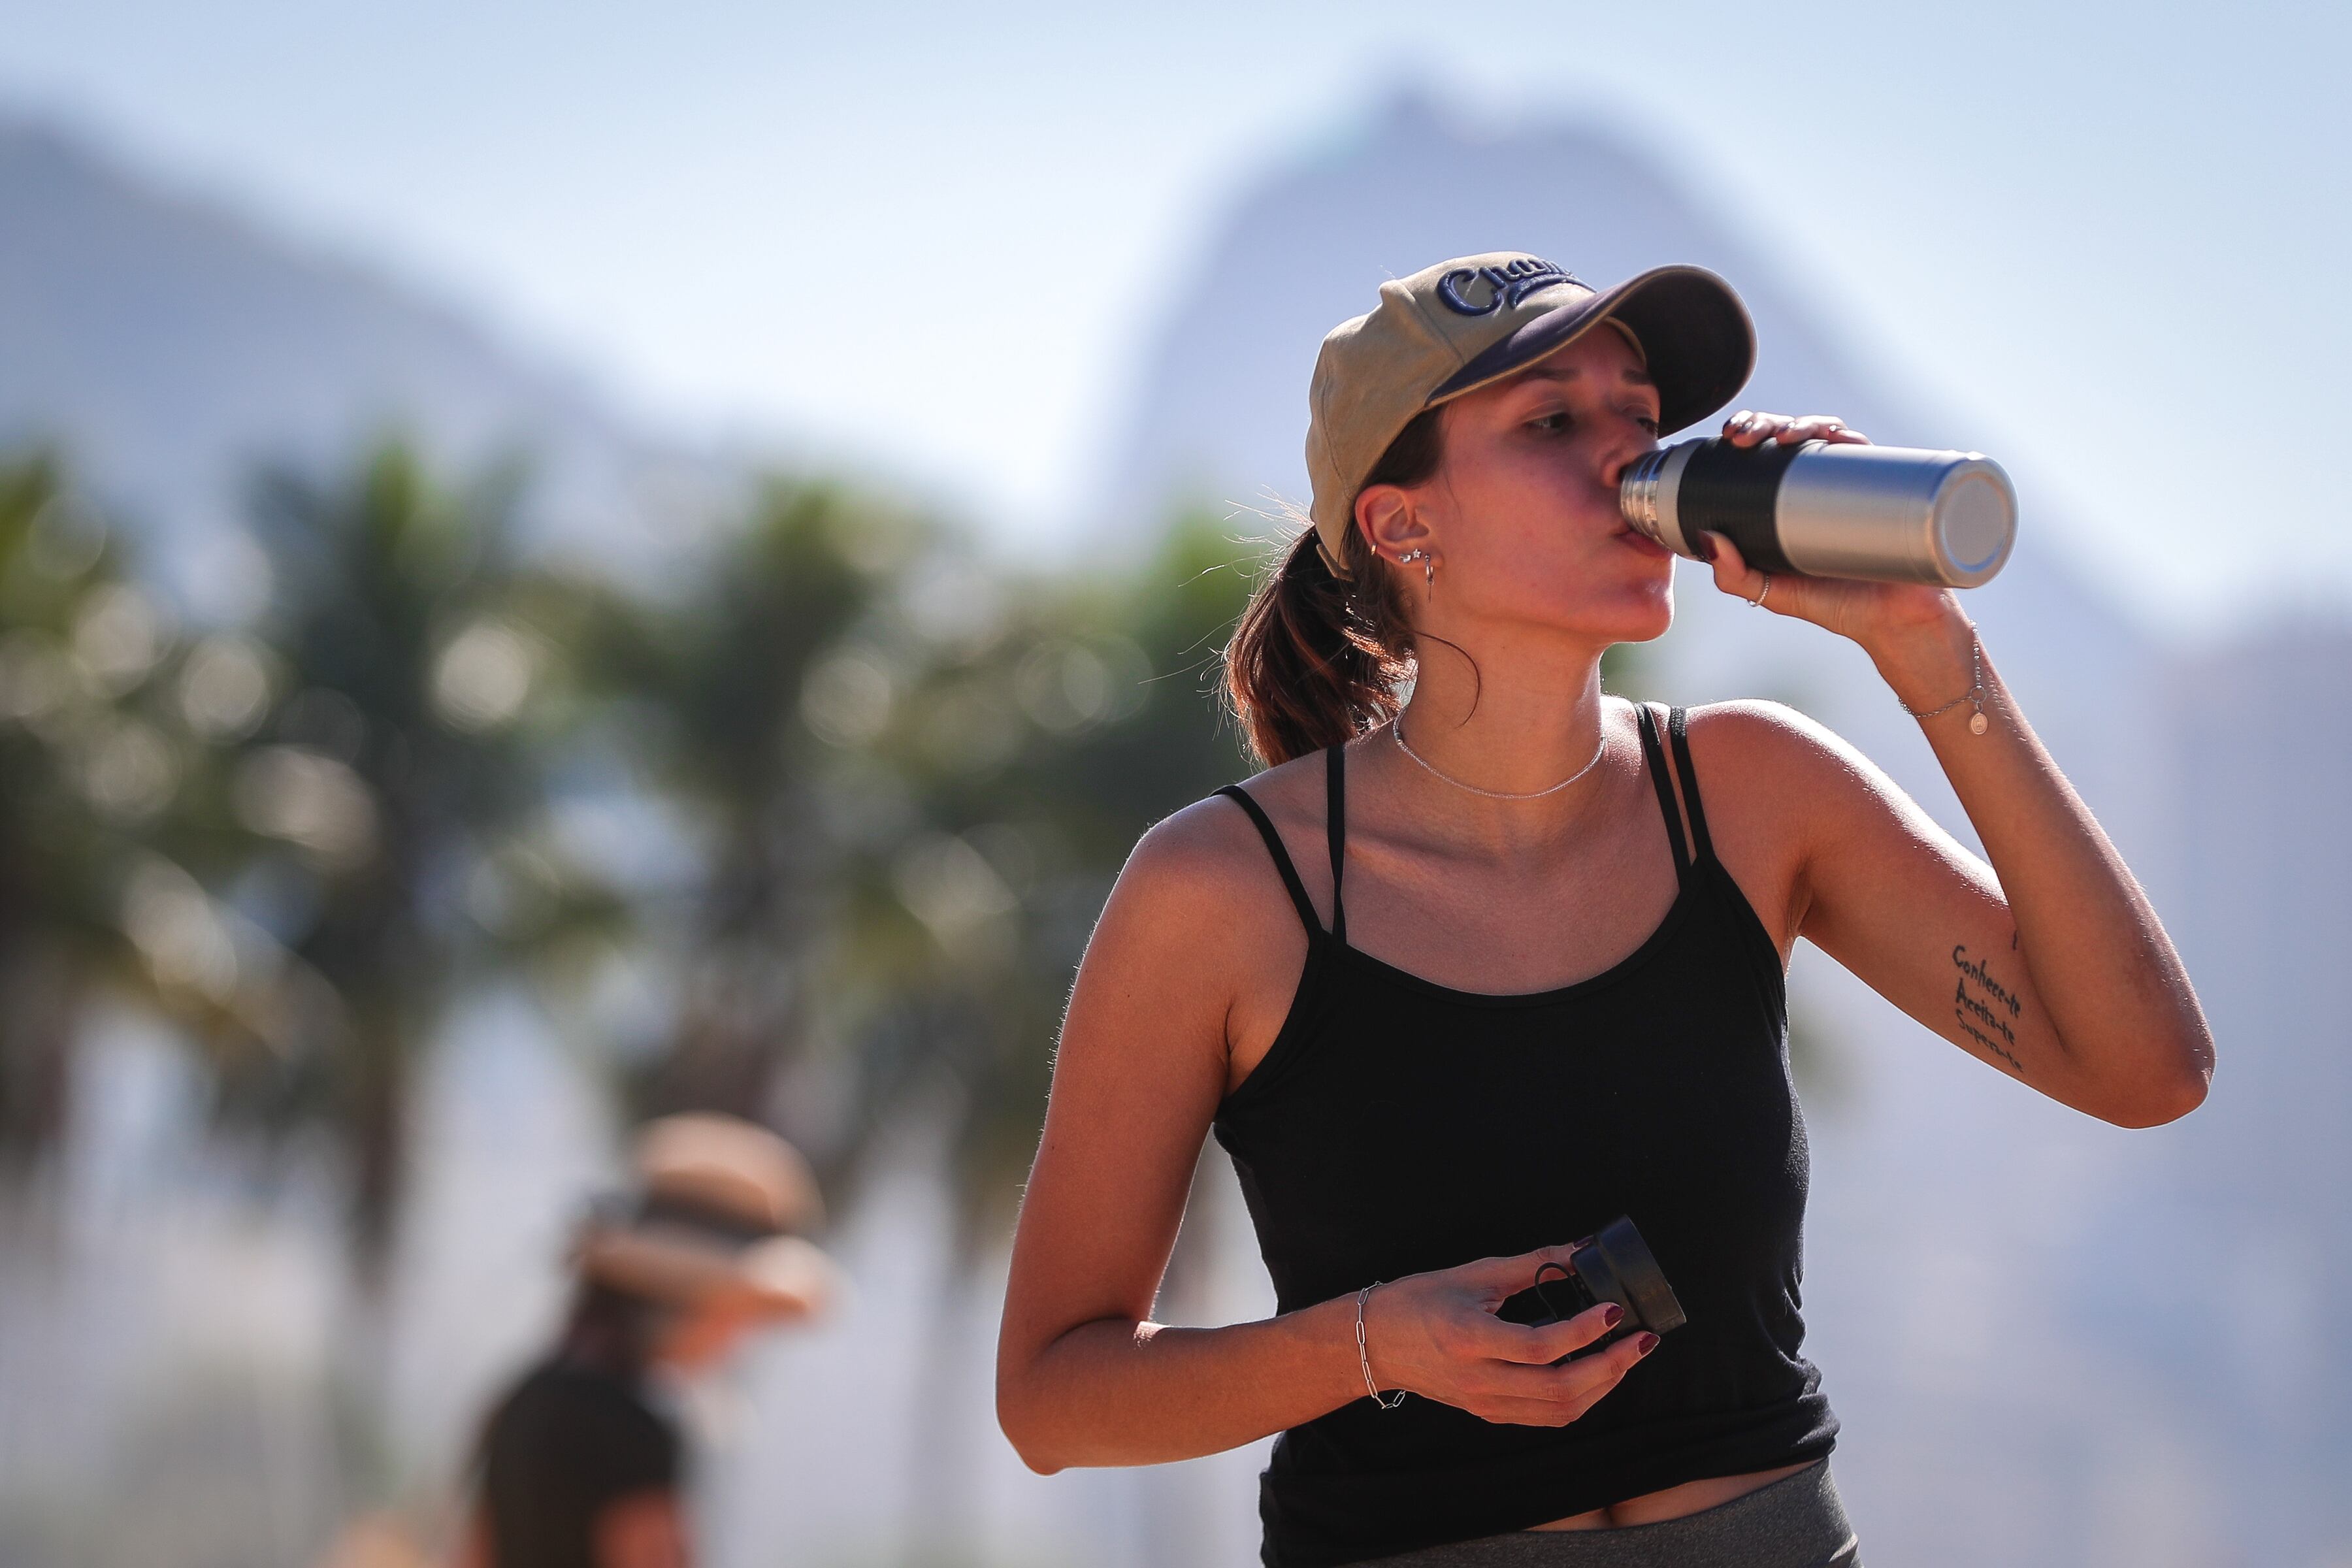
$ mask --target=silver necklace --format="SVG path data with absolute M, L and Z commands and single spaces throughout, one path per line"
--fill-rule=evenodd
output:
M 1542 798 L 1569 787 L 1592 770 L 1605 754 L 1608 737 L 1604 724 L 1600 744 L 1591 759 L 1574 773 L 1552 785 L 1535 792 L 1515 793 L 1492 791 L 1465 783 L 1440 771 L 1412 750 L 1404 738 L 1401 712 L 1390 722 L 1392 738 L 1405 755 L 1433 776 L 1453 786 L 1486 798 L 1512 801 Z

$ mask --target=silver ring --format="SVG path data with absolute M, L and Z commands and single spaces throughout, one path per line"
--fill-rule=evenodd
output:
M 1769 571 L 1761 574 L 1763 581 L 1759 593 L 1753 600 L 1748 601 L 1752 607 L 1761 607 L 1769 592 L 1771 579 Z

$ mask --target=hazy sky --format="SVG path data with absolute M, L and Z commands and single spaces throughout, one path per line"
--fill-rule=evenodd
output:
M 2129 596 L 2149 615 L 2192 626 L 2285 602 L 2352 604 L 2352 521 L 2342 495 L 2352 307 L 2338 279 L 2347 247 L 2352 5 L 2325 5 L 1897 7 L 1189 4 L 1157 13 L 1098 5 L 833 6 L 601 0 L 0 0 L 0 103 L 70 118 L 149 169 L 227 194 L 277 223 L 424 280 L 591 373 L 632 408 L 684 430 L 770 432 L 901 472 L 954 497 L 993 527 L 1051 534 L 1124 395 L 1136 349 L 1238 183 L 1407 80 L 1483 114 L 1602 116 L 1648 143 L 1793 268 L 1808 270 L 1856 356 L 1995 432 L 2020 478 L 2063 493 Z

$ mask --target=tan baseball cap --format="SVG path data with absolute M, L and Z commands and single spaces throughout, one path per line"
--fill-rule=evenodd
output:
M 1747 381 L 1756 359 L 1754 331 L 1746 308 L 1726 280 L 1703 268 L 1677 265 L 1654 268 L 1598 291 L 1561 268 L 1529 253 L 1496 252 L 1452 259 L 1381 286 L 1376 308 L 1333 329 L 1322 343 L 1312 380 L 1306 457 L 1312 487 L 1310 512 L 1324 559 L 1335 574 L 1346 576 L 1341 552 L 1356 498 L 1388 446 L 1416 415 L 1528 367 L 1607 320 L 1631 333 L 1660 393 L 1662 434 L 1681 429 L 1726 405 Z

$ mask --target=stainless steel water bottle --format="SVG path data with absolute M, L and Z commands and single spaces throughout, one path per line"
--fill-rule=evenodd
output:
M 1788 447 L 1769 441 L 1748 448 L 1712 437 L 1661 448 L 1627 468 L 1621 480 L 1620 508 L 1630 525 L 1677 554 L 1702 559 L 1693 545 L 1704 530 L 1729 537 L 1748 564 L 1769 572 L 1973 587 L 1987 582 L 2005 565 L 2014 539 L 2017 511 L 2015 490 L 2000 465 L 1979 454 L 1810 441 Z

